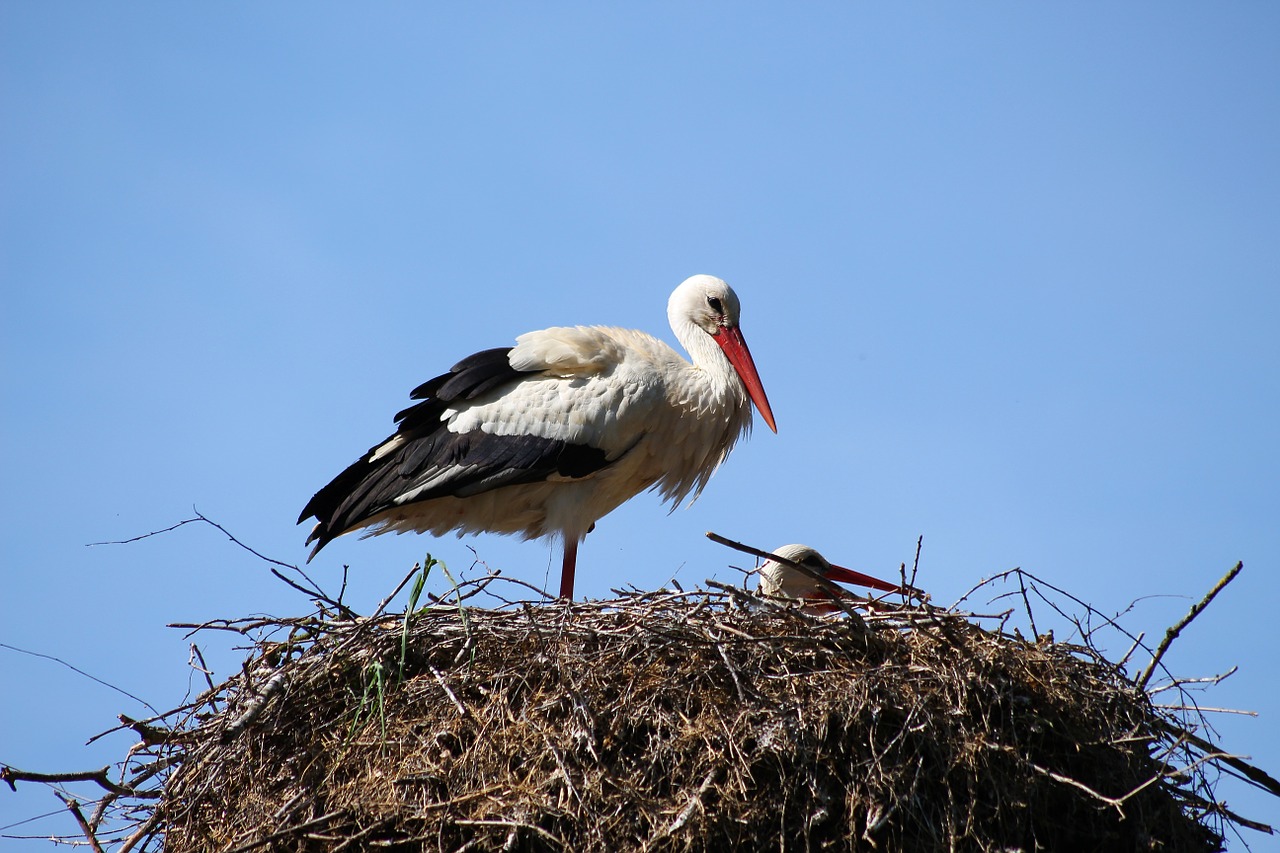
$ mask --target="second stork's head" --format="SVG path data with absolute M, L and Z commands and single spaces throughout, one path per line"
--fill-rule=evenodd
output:
M 766 596 L 806 602 L 806 609 L 818 612 L 831 612 L 837 609 L 831 589 L 807 573 L 777 560 L 768 560 L 760 570 L 760 592 Z M 900 586 L 828 562 L 818 551 L 806 545 L 792 544 L 775 549 L 773 553 L 777 556 L 811 570 L 819 576 L 833 583 L 845 583 L 890 592 L 900 591 Z

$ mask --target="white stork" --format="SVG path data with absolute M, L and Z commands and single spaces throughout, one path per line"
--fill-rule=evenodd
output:
M 396 414 L 397 430 L 314 495 L 298 520 L 318 519 L 306 543 L 316 542 L 309 559 L 334 538 L 363 527 L 367 536 L 392 531 L 520 534 L 525 539 L 552 535 L 564 540 L 560 597 L 572 599 L 578 545 L 599 519 L 636 494 L 653 487 L 674 506 L 699 493 L 751 423 L 751 402 L 776 434 L 775 419 L 739 325 L 740 300 L 727 283 L 710 275 L 696 275 L 684 281 L 669 298 L 668 315 L 673 332 L 692 358 L 691 364 L 661 340 L 640 331 L 601 326 L 555 327 L 518 336 L 514 347 L 477 352 L 414 390 L 410 398 L 423 401 Z
M 764 596 L 805 602 L 804 610 L 814 613 L 830 613 L 841 609 L 835 604 L 832 590 L 809 574 L 772 558 L 761 567 L 759 589 Z M 805 545 L 791 544 L 773 550 L 773 554 L 787 561 L 803 566 L 828 581 L 862 586 L 886 592 L 900 592 L 903 588 L 899 585 L 829 563 L 818 551 Z

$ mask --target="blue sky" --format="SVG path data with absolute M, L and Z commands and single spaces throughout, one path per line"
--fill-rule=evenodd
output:
M 809 4 L 803 11 L 756 3 L 439 6 L 5 4 L 0 10 L 0 256 L 4 512 L 0 643 L 60 658 L 163 709 L 179 704 L 192 679 L 186 638 L 165 623 L 305 610 L 307 603 L 213 529 L 194 525 L 128 546 L 85 546 L 165 528 L 199 510 L 263 553 L 291 563 L 306 558 L 297 513 L 312 493 L 390 429 L 410 390 L 465 355 L 548 325 L 602 323 L 642 328 L 672 340 L 664 315 L 668 292 L 694 272 L 725 277 L 743 298 L 743 327 L 779 421 L 738 447 L 695 506 L 670 513 L 648 494 L 602 520 L 579 554 L 578 594 L 602 598 L 614 586 L 735 580 L 743 558 L 703 539 L 708 529 L 766 548 L 803 541 L 844 565 L 891 576 L 924 536 L 920 583 L 945 605 L 982 578 L 1018 565 L 1111 613 L 1139 601 L 1124 622 L 1154 641 L 1238 559 L 1246 570 L 1174 645 L 1165 662 L 1182 677 L 1240 670 L 1201 701 L 1261 714 L 1213 716 L 1221 742 L 1280 775 L 1280 693 L 1276 692 L 1280 534 L 1280 10 L 1268 3 L 1223 4 Z M 0 716 L 0 762 L 36 769 L 89 769 L 123 757 L 129 738 L 82 744 L 139 704 L 47 660 L 0 648 Z M 349 600 L 368 611 L 427 551 L 465 572 L 474 557 L 529 582 L 554 585 L 560 557 L 544 542 L 401 536 L 334 542 L 309 569 L 330 590 L 350 564 Z M 0 826 L 60 808 L 46 790 L 0 791 Z M 1249 816 L 1280 823 L 1277 801 L 1224 782 L 1230 805 Z M 240 655 L 221 637 L 196 638 L 220 677 L 236 670 Z M 73 832 L 63 814 L 0 834 Z M 1251 833 L 1252 850 L 1280 847 Z

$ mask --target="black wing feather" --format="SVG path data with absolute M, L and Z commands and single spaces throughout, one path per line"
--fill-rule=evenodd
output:
M 448 402 L 460 399 L 471 399 L 499 384 L 520 377 L 524 372 L 512 368 L 509 360 L 511 348 L 495 348 L 476 353 L 455 364 L 448 373 L 434 378 L 414 389 L 410 395 L 411 399 L 426 399 L 432 397 Z
M 398 412 L 393 420 L 399 425 L 398 434 L 415 431 L 420 428 L 438 425 L 441 416 L 450 403 L 475 399 L 486 392 L 519 380 L 530 372 L 517 370 L 511 367 L 509 359 L 511 348 L 496 348 L 478 352 L 462 360 L 447 373 L 436 377 L 420 385 L 411 392 L 410 398 L 425 401 Z
M 414 497 L 413 503 L 445 496 L 469 497 L 498 487 L 539 482 L 555 475 L 574 478 L 587 476 L 609 464 L 604 451 L 593 446 L 531 436 L 500 436 L 478 431 L 462 434 L 448 432 L 440 418 L 451 404 L 472 399 L 528 374 L 510 367 L 508 347 L 482 351 L 460 361 L 451 371 L 418 386 L 410 396 L 423 401 L 396 414 L 397 432 L 386 440 L 401 436 L 404 444 L 374 461 L 373 457 L 385 441 L 375 446 L 311 498 L 298 521 L 314 516 L 318 522 L 307 542 L 316 542 L 312 557 L 331 540 L 397 505 L 397 499 L 434 472 L 453 469 L 448 477 Z

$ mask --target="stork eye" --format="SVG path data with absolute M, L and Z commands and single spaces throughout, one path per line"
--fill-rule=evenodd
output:
M 715 296 L 707 296 L 707 302 L 711 309 L 718 314 L 723 314 L 723 308 L 721 300 Z

